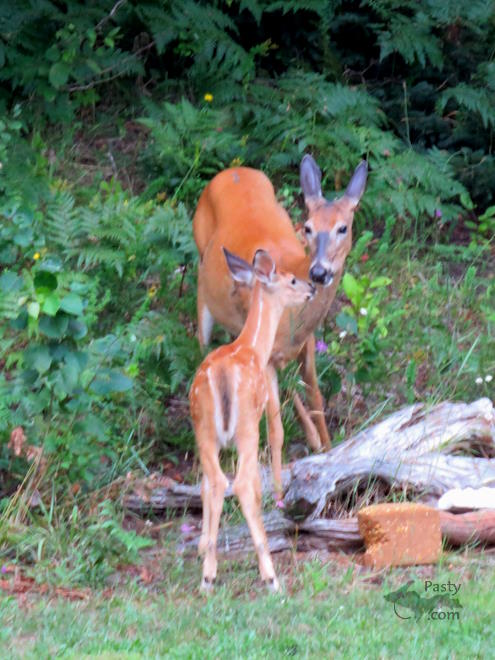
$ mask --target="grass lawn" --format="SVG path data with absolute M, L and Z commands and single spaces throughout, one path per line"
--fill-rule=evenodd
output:
M 109 592 L 95 591 L 89 601 L 77 602 L 31 596 L 3 596 L 0 601 L 0 641 L 3 658 L 99 657 L 104 658 L 276 658 L 281 657 L 322 658 L 492 658 L 495 641 L 493 614 L 495 607 L 495 558 L 493 554 L 446 554 L 439 566 L 404 569 L 376 573 L 360 567 L 345 556 L 333 555 L 318 559 L 291 553 L 284 553 L 274 557 L 285 588 L 281 595 L 268 594 L 257 584 L 257 572 L 253 557 L 240 561 L 221 561 L 219 568 L 220 584 L 211 596 L 198 593 L 200 566 L 196 560 L 177 558 L 159 558 L 161 576 L 147 588 L 135 581 L 122 582 Z M 383 596 L 414 579 L 412 588 L 423 594 L 426 579 L 438 584 L 451 582 L 462 585 L 457 595 L 462 606 L 458 619 L 433 620 L 427 613 L 417 622 L 413 619 L 401 620 Z M 410 610 L 401 609 L 402 616 L 410 616 Z

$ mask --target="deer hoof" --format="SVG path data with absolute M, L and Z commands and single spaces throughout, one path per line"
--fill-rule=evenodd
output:
M 264 580 L 264 582 L 267 587 L 271 592 L 275 593 L 280 591 L 280 584 L 277 578 L 278 577 L 275 577 Z
M 211 578 L 204 576 L 203 576 L 201 584 L 201 590 L 204 592 L 210 592 L 214 589 L 213 588 L 216 578 Z

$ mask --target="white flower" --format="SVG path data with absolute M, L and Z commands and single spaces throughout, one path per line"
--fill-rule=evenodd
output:
M 475 383 L 478 385 L 481 385 L 483 382 L 483 378 L 479 376 L 475 379 Z
M 134 334 L 133 333 L 130 337 L 130 341 L 133 342 L 135 342 L 137 339 L 136 335 Z
M 339 333 L 339 337 L 340 339 L 344 339 L 347 335 L 347 331 L 344 330 Z
M 360 307 L 360 314 L 363 316 L 367 316 L 368 312 L 367 309 L 362 307 L 361 309 Z
M 485 376 L 485 382 L 489 383 L 490 382 L 493 380 L 493 376 L 489 374 Z

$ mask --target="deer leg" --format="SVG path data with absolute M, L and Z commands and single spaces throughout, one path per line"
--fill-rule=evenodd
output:
M 298 393 L 294 393 L 294 402 L 295 408 L 306 437 L 307 442 L 313 451 L 320 451 L 322 447 L 319 434 Z
M 323 399 L 318 384 L 315 361 L 315 341 L 314 334 L 311 334 L 305 344 L 299 356 L 302 367 L 302 376 L 306 386 L 306 396 L 311 412 L 307 415 L 306 424 L 311 421 L 316 427 L 322 447 L 327 450 L 331 447 L 331 442 L 325 420 Z M 309 444 L 311 444 L 310 438 L 307 435 Z
M 268 394 L 268 398 L 266 408 L 266 413 L 268 425 L 268 439 L 270 446 L 275 495 L 277 503 L 282 502 L 283 497 L 282 478 L 282 449 L 284 437 L 283 425 L 282 424 L 277 373 L 275 367 L 269 363 L 266 370 L 266 378 Z
M 207 590 L 212 587 L 217 573 L 217 562 L 216 551 L 219 526 L 225 491 L 228 485 L 228 481 L 221 469 L 218 458 L 218 447 L 213 448 L 209 445 L 202 444 L 199 437 L 198 442 L 200 458 L 204 474 L 203 483 L 206 506 L 203 516 L 203 525 L 206 521 L 206 529 L 202 530 L 201 544 L 204 555 L 201 589 Z
M 199 271 L 198 276 L 197 303 L 198 327 L 198 339 L 202 350 L 205 346 L 209 344 L 214 323 L 214 319 L 209 309 L 206 304 L 202 282 L 201 274 Z
M 280 587 L 273 565 L 261 514 L 261 483 L 257 455 L 259 436 L 257 429 L 247 435 L 244 431 L 242 440 L 238 443 L 239 459 L 237 474 L 233 484 L 233 490 L 239 499 L 244 516 L 247 522 L 258 558 L 259 569 L 262 580 L 274 591 L 278 591 Z
M 198 553 L 200 556 L 205 554 L 207 549 L 210 525 L 210 501 L 211 493 L 208 478 L 204 473 L 201 484 L 202 514 L 202 527 L 201 534 L 198 546 Z

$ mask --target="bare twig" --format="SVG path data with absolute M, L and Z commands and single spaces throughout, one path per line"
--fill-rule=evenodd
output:
M 101 30 L 101 27 L 107 22 L 115 15 L 118 10 L 127 0 L 118 0 L 114 6 L 112 8 L 109 14 L 101 19 L 99 23 L 95 26 L 95 30 L 97 31 Z

